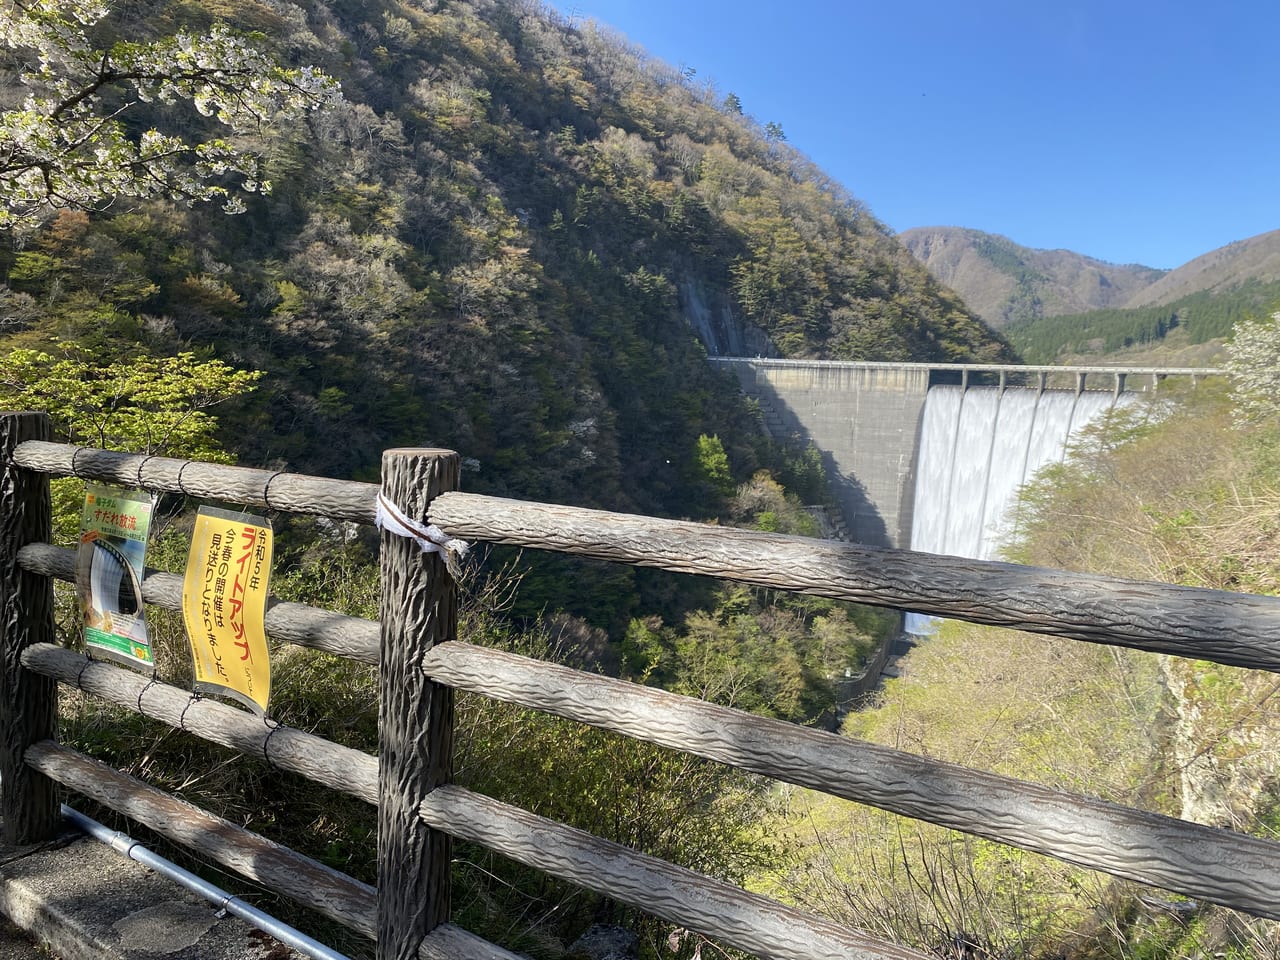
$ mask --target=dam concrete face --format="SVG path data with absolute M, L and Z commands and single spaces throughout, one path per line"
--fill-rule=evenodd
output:
M 852 540 L 869 545 L 907 547 L 910 538 L 918 428 L 931 377 L 928 367 L 737 359 L 719 363 L 736 375 L 745 393 L 759 401 L 770 432 L 777 438 L 793 437 L 812 442 L 822 454 L 829 478 Z
M 1103 397 L 1113 402 L 1122 393 L 1154 391 L 1169 376 L 1203 377 L 1221 374 L 1217 368 L 1159 368 L 808 361 L 714 357 L 711 362 L 735 375 L 744 392 L 759 402 L 768 432 L 779 441 L 791 438 L 813 443 L 822 457 L 850 538 L 858 543 L 906 549 L 911 546 L 924 409 L 931 384 L 954 383 L 962 396 L 982 377 L 1000 397 L 1007 387 L 1025 383 L 1024 393 L 1043 396 L 1049 387 L 1066 388 L 1072 403 L 1086 390 L 1086 377 L 1107 390 Z M 989 462 L 1002 447 L 987 438 L 983 451 Z M 963 418 L 956 416 L 954 425 L 953 458 Z

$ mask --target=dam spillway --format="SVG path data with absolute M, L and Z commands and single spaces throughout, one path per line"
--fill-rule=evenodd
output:
M 1042 390 L 1025 388 L 939 386 L 930 389 L 922 416 L 909 547 L 914 550 L 979 559 L 996 559 L 1000 547 L 1008 543 L 1018 492 L 1043 466 L 1063 460 L 1070 440 L 1117 405 L 1126 406 L 1135 400 L 1132 394 L 1115 395 L 1105 391 Z
M 1174 375 L 1195 379 L 1221 373 L 1216 368 L 1148 368 L 807 361 L 715 357 L 711 362 L 734 374 L 744 392 L 758 401 L 768 431 L 776 438 L 812 442 L 822 455 L 834 497 L 853 542 L 975 557 L 994 549 L 1014 493 L 1039 467 L 1061 453 L 1068 439 L 1118 400 L 1156 391 L 1163 380 Z M 921 459 L 936 446 L 947 463 L 946 469 Z
M 844 364 L 780 364 L 770 361 L 745 391 L 758 400 L 770 432 L 777 437 L 803 437 L 821 452 L 834 496 L 851 540 L 885 547 L 908 542 L 914 498 L 912 482 L 918 427 L 929 387 L 928 369 Z

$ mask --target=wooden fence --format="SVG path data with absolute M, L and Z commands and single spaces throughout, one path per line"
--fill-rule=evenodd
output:
M 52 578 L 73 578 L 74 554 L 50 545 L 49 475 L 63 475 L 370 524 L 379 488 L 411 518 L 432 522 L 454 537 L 557 551 L 1067 637 L 1280 672 L 1280 599 L 1107 578 L 458 493 L 458 455 L 443 450 L 391 450 L 384 453 L 380 486 L 48 443 L 48 420 L 39 413 L 0 414 L 0 809 L 10 844 L 41 842 L 60 828 L 54 783 L 86 795 L 170 838 L 377 941 L 378 958 L 513 958 L 449 922 L 450 842 L 458 837 L 753 954 L 770 958 L 919 957 L 917 953 L 450 784 L 453 691 L 472 691 L 796 784 L 1264 917 L 1280 920 L 1280 844 L 1076 795 L 457 641 L 455 586 L 440 558 L 384 531 L 381 544 L 381 621 L 373 622 L 288 602 L 273 604 L 265 619 L 270 636 L 379 666 L 379 756 L 371 756 L 250 714 L 53 645 Z M 375 804 L 378 809 L 377 890 L 56 743 L 56 683 L 66 684 Z M 151 571 L 142 584 L 146 603 L 180 609 L 182 576 Z

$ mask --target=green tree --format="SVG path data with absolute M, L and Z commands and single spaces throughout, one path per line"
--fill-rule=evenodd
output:
M 727 112 L 739 115 L 743 114 L 743 106 L 741 101 L 736 93 L 731 92 L 726 95 L 724 102 L 724 107 Z
M 734 484 L 727 454 L 719 436 L 702 434 L 696 439 L 696 463 L 698 484 L 705 492 L 704 500 L 709 508 L 712 501 L 721 502 L 734 492 Z
M 338 83 L 313 67 L 283 69 L 258 48 L 255 41 L 218 24 L 202 35 L 184 31 L 149 43 L 120 39 L 100 47 L 96 38 L 110 29 L 108 4 L 99 0 L 0 0 L 0 46 L 28 68 L 18 76 L 28 95 L 18 108 L 0 112 L 0 227 L 33 226 L 51 208 L 98 208 L 120 197 L 167 197 L 190 203 L 218 199 L 229 213 L 244 210 L 240 193 L 268 192 L 271 184 L 260 177 L 259 157 L 240 139 L 339 98 Z M 223 135 L 193 140 L 137 125 L 143 105 L 154 101 L 166 106 L 183 103 L 223 126 Z
M 262 373 L 237 370 L 217 360 L 200 361 L 190 352 L 171 357 L 133 356 L 100 363 L 88 352 L 57 357 L 36 350 L 16 349 L 0 359 L 0 408 L 43 410 L 50 415 L 56 440 L 104 448 L 221 462 L 232 460 L 216 439 L 218 423 L 210 409 L 252 391 Z M 61 537 L 72 537 L 78 527 L 83 488 L 79 479 L 68 477 L 52 481 L 55 530 Z
M 37 350 L 19 349 L 11 352 L 0 366 L 0 403 L 11 409 L 35 409 L 48 411 L 59 439 L 111 449 L 180 456 L 225 462 L 228 458 L 214 438 L 218 422 L 209 409 L 251 391 L 263 374 L 235 369 L 217 360 L 200 361 L 190 352 L 171 357 L 132 356 L 102 365 L 85 355 L 69 355 L 59 358 Z

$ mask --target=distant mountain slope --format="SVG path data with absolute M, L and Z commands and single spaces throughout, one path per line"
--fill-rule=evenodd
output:
M 1161 352 L 1166 337 L 1177 330 L 1176 341 L 1189 349 L 1223 342 L 1240 319 L 1270 313 L 1280 302 L 1280 231 L 1274 231 L 1223 246 L 1159 277 L 1147 286 L 1132 293 L 1125 302 L 1107 307 L 1026 317 L 1005 325 L 1001 331 L 1028 362 L 1063 362 L 1139 349 Z
M 1097 309 L 1125 306 L 1164 275 L 1164 271 L 1137 265 L 1116 265 L 1065 250 L 1039 250 L 1021 246 L 1002 236 L 960 227 L 925 227 L 906 230 L 898 237 L 939 282 L 955 290 L 972 310 L 994 328 L 1062 314 L 1075 314 Z
M 1143 289 L 1136 291 L 1123 306 L 1140 307 L 1169 304 L 1201 292 L 1220 294 L 1249 283 L 1270 284 L 1280 280 L 1280 229 L 1226 245 L 1203 255 L 1168 273 Z
M 1011 324 L 1002 331 L 1028 363 L 1069 362 L 1099 355 L 1109 356 L 1136 349 L 1163 353 L 1165 346 L 1174 349 L 1205 346 L 1204 355 L 1212 354 L 1212 345 L 1222 343 L 1241 319 L 1269 314 L 1280 302 L 1280 279 L 1267 281 L 1251 278 L 1213 290 L 1200 290 L 1166 303 L 1039 318 Z M 1170 334 L 1178 334 L 1166 345 Z

